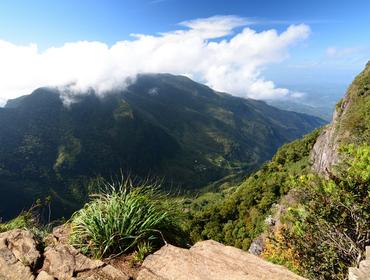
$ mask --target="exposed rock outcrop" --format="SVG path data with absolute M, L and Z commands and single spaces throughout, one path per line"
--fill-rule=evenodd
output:
M 319 136 L 311 152 L 312 166 L 313 169 L 320 174 L 326 176 L 324 177 L 329 177 L 331 173 L 332 166 L 338 163 L 339 158 L 338 157 L 338 142 L 335 136 L 336 126 L 338 121 L 337 112 L 335 112 L 332 123 L 326 127 L 323 131 Z
M 130 277 L 123 272 L 104 262 L 99 260 L 92 260 L 78 252 L 76 249 L 69 245 L 59 241 L 65 241 L 61 235 L 52 235 L 47 239 L 55 241 L 47 246 L 44 251 L 40 250 L 40 245 L 33 234 L 28 231 L 17 229 L 0 234 L 0 280 L 70 280 L 74 279 L 79 280 L 128 280 Z M 55 230 L 54 233 L 59 234 L 61 229 Z
M 28 280 L 34 280 L 35 278 L 33 271 L 41 255 L 37 248 L 37 243 L 32 233 L 22 230 L 15 230 L 9 231 L 0 234 L 0 280 L 17 280 L 21 279 Z
M 358 268 L 349 268 L 349 271 L 348 280 L 369 280 L 370 278 L 370 246 L 369 246 L 367 247 L 366 248 L 366 257 L 364 261 L 363 259 L 360 263 Z
M 223 245 L 217 242 L 211 240 L 199 242 L 189 249 L 183 249 L 170 245 L 166 245 L 154 254 L 147 257 L 144 262 L 138 276 L 137 280 L 184 280 L 182 279 L 203 280 L 261 280 L 265 279 L 272 280 L 303 280 L 305 279 L 291 272 L 287 269 L 281 266 L 270 263 L 258 257 L 236 248 Z
M 370 141 L 370 133 L 369 126 L 370 118 L 368 112 L 368 105 L 370 105 L 370 61 L 363 72 L 359 74 L 350 86 L 345 96 L 337 105 L 334 113 L 332 122 L 324 129 L 318 138 L 314 146 L 311 154 L 312 166 L 315 171 L 326 177 L 330 177 L 336 174 L 333 168 L 340 160 L 339 153 L 339 148 L 341 144 L 350 143 L 361 143 Z
M 53 276 L 58 279 L 62 280 L 69 279 L 78 273 L 91 270 L 95 270 L 104 266 L 105 264 L 104 262 L 97 260 L 92 260 L 79 253 L 76 249 L 69 245 L 62 244 L 58 244 L 58 245 L 46 248 L 44 255 L 45 259 L 43 265 L 42 270 Z

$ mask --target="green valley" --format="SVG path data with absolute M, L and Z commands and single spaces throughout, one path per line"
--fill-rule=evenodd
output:
M 30 95 L 11 100 L 0 111 L 0 192 L 9 194 L 0 198 L 0 215 L 7 219 L 27 208 L 38 198 L 42 200 L 49 195 L 52 199 L 53 217 L 67 216 L 81 206 L 93 189 L 93 182 L 97 177 L 111 178 L 121 173 L 139 178 L 155 178 L 162 181 L 167 190 L 183 193 L 200 189 L 227 176 L 238 174 L 242 176 L 254 170 L 271 157 L 279 146 L 300 136 L 325 123 L 321 119 L 307 115 L 279 110 L 260 101 L 240 98 L 218 92 L 185 77 L 166 74 L 141 75 L 125 89 L 98 96 L 93 91 L 76 95 L 70 104 L 63 104 L 62 99 L 68 98 L 68 93 L 51 88 L 40 88 Z

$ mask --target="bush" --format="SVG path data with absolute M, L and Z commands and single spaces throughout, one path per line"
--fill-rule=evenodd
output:
M 86 254 L 99 258 L 106 257 L 136 250 L 140 250 L 139 244 L 145 244 L 145 242 L 150 242 L 154 249 L 168 241 L 177 243 L 181 242 L 180 238 L 184 236 L 181 226 L 181 214 L 167 196 L 159 192 L 157 186 L 152 184 L 144 184 L 134 187 L 129 180 L 123 180 L 111 184 L 102 180 L 102 186 L 103 192 L 92 196 L 92 201 L 87 204 L 80 210 L 73 215 L 71 219 L 71 230 L 70 240 L 71 244 Z
M 370 205 L 369 201 L 370 195 L 369 185 L 370 181 L 370 146 L 365 144 L 357 147 L 349 145 L 342 148 L 343 162 L 337 166 L 336 177 L 329 180 L 323 179 L 315 175 L 302 176 L 295 183 L 301 199 L 299 203 L 288 211 L 286 215 L 286 220 L 289 225 L 283 233 L 281 248 L 290 247 L 298 257 L 302 274 L 312 279 L 346 279 L 347 267 L 358 265 L 366 246 L 370 244 Z

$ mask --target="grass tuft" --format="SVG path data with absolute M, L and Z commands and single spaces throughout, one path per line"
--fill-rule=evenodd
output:
M 101 182 L 102 193 L 93 195 L 91 201 L 73 215 L 71 219 L 71 228 L 70 243 L 77 248 L 83 253 L 97 258 L 110 257 L 121 254 L 140 250 L 141 244 L 151 244 L 153 249 L 169 242 L 177 242 L 182 234 L 181 225 L 181 216 L 177 206 L 172 203 L 168 196 L 160 192 L 157 184 L 151 184 L 147 182 L 134 186 L 130 180 L 122 180 L 112 183 L 105 181 Z

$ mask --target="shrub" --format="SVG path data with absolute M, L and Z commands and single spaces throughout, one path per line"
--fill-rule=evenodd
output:
M 174 204 L 167 196 L 158 191 L 158 185 L 145 183 L 135 187 L 130 180 L 122 181 L 111 183 L 102 180 L 102 192 L 92 196 L 92 201 L 88 203 L 80 210 L 73 215 L 71 219 L 71 230 L 70 240 L 71 244 L 86 254 L 99 258 L 106 257 L 132 251 L 139 249 L 138 245 L 148 241 L 155 248 L 169 241 L 179 243 L 184 235 L 181 229 L 181 215 Z
M 283 232 L 284 240 L 280 243 L 281 248 L 290 247 L 298 257 L 302 273 L 311 279 L 345 279 L 348 267 L 358 265 L 366 246 L 370 244 L 370 228 L 369 224 L 370 212 L 369 193 L 370 173 L 369 163 L 370 159 L 370 146 L 365 144 L 357 147 L 349 145 L 342 148 L 343 161 L 337 167 L 336 178 L 329 180 L 323 179 L 315 175 L 303 176 L 295 182 L 301 199 L 300 203 L 289 210 L 286 215 L 286 220 L 290 226 Z

